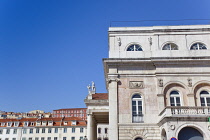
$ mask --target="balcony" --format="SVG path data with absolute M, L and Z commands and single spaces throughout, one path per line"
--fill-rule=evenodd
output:
M 205 107 L 199 106 L 201 107 L 184 106 L 169 106 L 165 108 L 159 115 L 161 119 L 165 118 L 166 117 L 210 117 L 210 107 Z

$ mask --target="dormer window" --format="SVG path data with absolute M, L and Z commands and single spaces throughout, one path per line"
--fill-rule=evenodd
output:
M 127 51 L 143 51 L 140 45 L 134 44 L 132 45 L 130 45 L 127 49 Z
M 172 43 L 168 43 L 164 45 L 162 50 L 178 50 L 178 46 L 176 44 Z
M 24 122 L 24 126 L 28 126 L 28 122 Z
M 1 126 L 5 126 L 5 123 L 1 123 Z
M 76 119 L 75 121 L 74 119 L 72 122 L 72 125 L 76 125 L 77 123 Z
M 19 122 L 14 122 L 14 126 L 17 127 L 19 126 Z
M 34 126 L 34 122 L 31 122 L 31 126 Z
M 7 127 L 11 127 L 12 126 L 12 122 L 7 122 Z
M 40 126 L 41 124 L 40 120 L 39 122 L 38 120 L 36 123 L 36 126 Z
M 46 126 L 47 122 L 45 121 L 43 121 L 42 124 L 42 126 Z
M 67 125 L 69 123 L 66 121 L 65 120 L 64 125 Z
M 190 50 L 206 50 L 207 48 L 205 44 L 201 43 L 194 43 L 190 48 Z
M 53 121 L 48 121 L 48 125 L 51 126 L 53 125 Z

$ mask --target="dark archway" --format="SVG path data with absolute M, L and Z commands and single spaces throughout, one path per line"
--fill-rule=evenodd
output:
M 134 139 L 136 140 L 144 140 L 142 138 L 138 137 L 136 138 Z
M 194 128 L 190 127 L 186 127 L 182 129 L 181 130 L 178 135 L 178 140 L 204 140 L 203 137 L 203 136 L 199 131 Z

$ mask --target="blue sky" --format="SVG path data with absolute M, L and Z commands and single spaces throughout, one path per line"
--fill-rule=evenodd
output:
M 0 91 L 1 97 L 0 110 L 4 111 L 25 112 L 37 109 L 43 110 L 47 112 L 56 109 L 64 108 L 85 107 L 83 101 L 87 94 L 87 85 L 94 81 L 96 85 L 97 92 L 102 93 L 106 93 L 102 58 L 108 58 L 108 30 L 111 21 L 128 21 L 151 20 L 165 20 L 188 19 L 210 19 L 210 0 L 0 0 Z M 160 21 L 132 23 L 124 22 L 118 23 L 114 22 L 111 26 L 141 26 L 164 25 L 195 24 L 210 24 L 210 21 L 166 21 L 162 22 Z

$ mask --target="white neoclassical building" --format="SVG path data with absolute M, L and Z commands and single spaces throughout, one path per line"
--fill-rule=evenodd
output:
M 86 136 L 86 121 L 76 117 L 64 117 L 62 118 L 31 118 L 11 119 L 0 119 L 0 140 L 83 140 Z
M 177 139 L 182 140 L 210 140 L 210 125 L 209 121 L 210 113 L 210 25 L 187 25 L 183 26 L 164 26 L 142 27 L 109 27 L 109 58 L 103 59 L 107 91 L 108 89 L 108 95 L 92 92 L 95 89 L 89 88 L 89 93 L 85 101 L 88 109 L 87 112 L 88 116 L 87 135 L 89 140 L 97 140 L 97 124 L 105 123 L 109 125 L 109 139 L 118 140 L 173 140 Z

